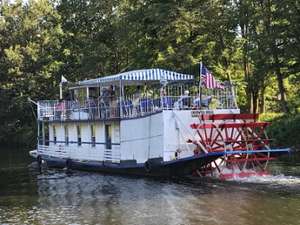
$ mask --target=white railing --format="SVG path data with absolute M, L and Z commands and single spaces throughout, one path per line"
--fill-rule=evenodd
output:
M 79 103 L 78 101 L 39 101 L 38 114 L 38 118 L 41 120 L 57 121 L 80 120 L 101 120 L 138 117 L 164 110 L 169 110 L 173 109 L 177 110 L 208 109 L 212 107 L 219 109 L 232 109 L 237 108 L 234 97 L 229 91 L 227 92 L 204 93 L 201 97 L 201 105 L 200 102 L 200 96 L 164 96 L 156 98 L 140 97 L 142 98 L 124 97 L 120 102 L 120 98 L 112 98 L 90 99 L 83 103 Z
M 42 145 L 38 145 L 38 154 L 41 155 L 47 155 L 60 158 L 69 158 L 69 153 L 65 148 L 64 146 L 51 146 Z
M 41 120 L 57 121 L 78 120 L 90 120 L 109 119 L 113 119 L 120 118 L 120 107 L 117 106 L 116 103 L 112 106 L 107 105 L 101 102 L 90 100 L 82 104 L 76 101 L 53 101 L 39 101 L 38 114 L 38 118 Z
M 60 144 L 58 145 L 49 145 L 51 146 L 43 145 L 38 145 L 38 154 L 41 155 L 45 155 L 59 158 L 64 159 L 87 160 L 98 161 L 109 161 L 113 163 L 120 163 L 121 157 L 120 148 L 119 146 L 115 146 L 111 149 L 106 149 L 94 147 L 85 147 L 83 146 L 77 147 L 69 145 Z

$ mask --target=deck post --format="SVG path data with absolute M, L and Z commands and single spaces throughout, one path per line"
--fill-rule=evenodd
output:
M 88 101 L 89 97 L 89 87 L 87 85 L 86 90 L 86 98 Z
M 119 84 L 119 104 L 120 118 L 124 117 L 123 116 L 123 112 L 122 103 L 123 99 L 124 91 L 122 83 L 122 79 L 120 79 Z

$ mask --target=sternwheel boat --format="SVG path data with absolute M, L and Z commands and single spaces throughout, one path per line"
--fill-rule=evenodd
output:
M 270 141 L 265 132 L 265 128 L 270 124 L 266 122 L 258 122 L 258 114 L 241 114 L 236 102 L 235 89 L 230 83 L 225 83 L 222 88 L 210 89 L 201 88 L 199 93 L 199 83 L 195 82 L 194 76 L 161 69 L 144 69 L 67 84 L 68 94 L 64 99 L 61 91 L 59 100 L 42 100 L 37 102 L 38 141 L 37 149 L 30 152 L 31 156 L 37 159 L 39 164 L 46 162 L 49 167 L 66 167 L 72 169 L 87 170 L 112 173 L 154 176 L 185 176 L 193 173 L 202 176 L 218 176 L 223 179 L 231 178 L 236 176 L 265 175 L 268 161 L 273 160 L 277 155 L 287 153 L 289 148 L 270 148 Z

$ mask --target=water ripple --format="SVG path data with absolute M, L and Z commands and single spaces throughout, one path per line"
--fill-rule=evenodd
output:
M 26 167 L 28 164 L 15 165 L 18 169 L 0 170 L 0 224 L 72 224 L 76 225 L 89 224 L 111 225 L 128 224 L 143 224 L 150 225 L 154 224 L 173 225 L 191 224 L 216 225 L 280 225 L 284 224 L 299 225 L 300 217 L 300 179 L 297 173 L 286 176 L 279 174 L 274 176 L 256 177 L 223 182 L 213 179 L 201 179 L 194 177 L 174 180 L 139 178 L 73 171 L 70 173 L 64 170 L 45 170 L 41 174 L 35 169 Z M 283 172 L 285 167 L 292 171 L 297 171 L 297 169 L 283 166 L 281 171 L 277 166 L 276 170 Z

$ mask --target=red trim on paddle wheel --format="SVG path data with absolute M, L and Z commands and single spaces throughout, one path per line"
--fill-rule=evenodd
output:
M 269 149 L 270 140 L 267 136 L 265 130 L 270 123 L 266 122 L 257 122 L 258 114 L 214 114 L 210 115 L 199 115 L 199 123 L 194 123 L 189 126 L 196 131 L 197 138 L 194 140 L 188 140 L 189 143 L 193 143 L 196 145 L 195 154 L 199 154 L 200 151 L 207 153 L 208 152 L 225 152 L 224 156 L 204 166 L 199 172 L 202 176 L 211 175 L 217 175 L 221 178 L 246 177 L 244 176 L 262 175 L 266 175 L 266 167 L 269 160 L 273 160 L 275 157 L 270 157 L 270 153 L 265 153 L 255 152 L 257 150 Z M 250 154 L 246 151 L 254 152 L 255 153 Z M 226 154 L 227 151 L 231 152 L 230 154 Z M 235 151 L 238 153 L 231 153 Z

